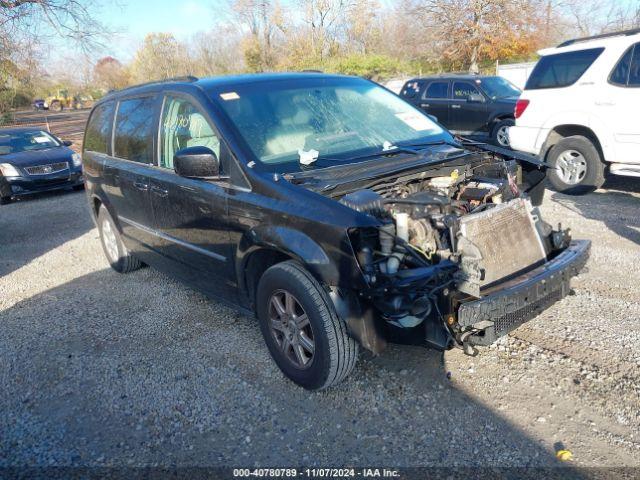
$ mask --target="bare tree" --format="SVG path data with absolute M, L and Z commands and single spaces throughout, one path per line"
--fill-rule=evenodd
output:
M 99 23 L 91 13 L 91 8 L 94 3 L 90 0 L 0 0 L 0 35 L 3 45 L 18 37 L 25 37 L 31 39 L 54 36 L 69 38 L 77 42 L 79 46 L 85 49 L 90 49 L 98 45 L 106 32 L 104 26 Z M 43 28 L 43 21 L 49 28 Z

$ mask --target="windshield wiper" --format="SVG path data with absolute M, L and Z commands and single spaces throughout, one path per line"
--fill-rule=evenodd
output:
M 403 153 L 414 155 L 419 155 L 422 151 L 427 149 L 430 147 L 440 145 L 447 145 L 461 149 L 465 148 L 462 145 L 444 140 L 439 141 L 415 143 L 400 143 L 392 145 L 390 148 L 385 149 L 372 153 L 354 157 L 346 157 L 342 158 L 332 157 L 327 157 L 319 156 L 317 160 L 323 160 L 331 162 L 349 162 L 368 159 L 385 156 L 392 156 Z

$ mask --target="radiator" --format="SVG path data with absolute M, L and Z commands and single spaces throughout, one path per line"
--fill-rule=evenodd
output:
M 460 220 L 460 233 L 478 248 L 481 255 L 480 268 L 484 269 L 484 277 L 479 285 L 484 286 L 488 285 L 532 266 L 544 262 L 546 255 L 545 250 L 529 210 L 529 203 L 523 199 L 515 199 L 507 203 L 501 204 L 479 213 L 463 216 Z

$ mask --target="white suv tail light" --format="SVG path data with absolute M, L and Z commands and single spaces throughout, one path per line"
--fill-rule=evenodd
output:
M 518 119 L 524 112 L 528 106 L 530 102 L 529 100 L 523 99 L 518 99 L 514 111 L 514 115 L 515 119 Z

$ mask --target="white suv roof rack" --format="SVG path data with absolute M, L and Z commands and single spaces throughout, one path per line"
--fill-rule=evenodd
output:
M 620 36 L 626 36 L 638 34 L 640 33 L 640 28 L 635 28 L 637 29 L 633 29 L 622 31 L 614 32 L 579 38 L 568 40 L 558 45 L 556 48 L 564 47 L 578 43 L 598 39 Z

